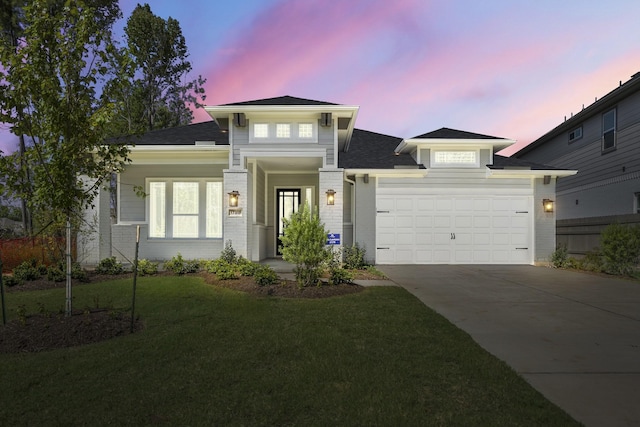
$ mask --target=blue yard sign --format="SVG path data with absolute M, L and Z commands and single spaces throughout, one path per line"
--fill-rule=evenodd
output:
M 328 233 L 327 240 L 327 245 L 340 245 L 340 234 L 338 233 Z

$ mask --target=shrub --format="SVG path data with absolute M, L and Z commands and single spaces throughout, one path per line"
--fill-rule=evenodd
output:
M 355 245 L 348 247 L 343 247 L 344 263 L 344 268 L 351 269 L 359 269 L 357 270 L 365 269 L 367 265 L 365 258 L 366 250 L 360 247 L 358 243 L 355 243 Z
M 124 273 L 124 268 L 121 262 L 117 261 L 115 257 L 108 257 L 110 258 L 105 258 L 100 261 L 95 270 L 99 274 L 114 275 L 118 275 Z
M 583 259 L 576 261 L 577 268 L 588 271 L 597 272 L 604 272 L 605 270 L 604 261 L 602 255 L 598 249 L 596 249 L 587 253 Z
M 27 281 L 36 280 L 41 277 L 40 270 L 37 265 L 37 261 L 33 260 L 29 261 L 24 261 L 13 270 L 13 276 L 18 279 L 22 281 Z
M 254 278 L 257 285 L 262 286 L 266 286 L 274 284 L 278 282 L 279 280 L 277 273 L 269 266 L 265 265 L 259 265 L 257 269 L 254 274 Z
M 185 260 L 179 252 L 176 256 L 172 257 L 169 261 L 165 262 L 164 266 L 165 270 L 170 271 L 176 274 L 181 275 L 189 273 L 193 273 L 197 272 L 199 268 L 199 264 L 197 260 Z
M 293 213 L 289 219 L 284 219 L 284 234 L 281 239 L 282 243 L 282 254 L 285 261 L 296 264 L 295 273 L 298 286 L 302 287 L 316 284 L 323 264 L 331 255 L 325 246 L 327 237 L 327 233 L 316 212 L 311 212 L 305 203 L 298 212 Z
M 139 259 L 137 266 L 138 274 L 142 276 L 149 275 L 155 275 L 158 270 L 158 263 L 150 261 L 146 259 Z
M 260 267 L 260 264 L 255 263 L 242 257 L 239 257 L 236 262 L 237 268 L 241 276 L 245 276 L 249 277 L 254 276 L 257 271 Z
M 343 283 L 350 283 L 353 279 L 353 273 L 350 271 L 343 268 L 333 268 L 330 270 L 330 274 L 329 283 L 332 285 L 337 285 Z
M 227 269 L 232 265 L 228 262 L 223 259 L 219 258 L 217 259 L 206 262 L 206 263 L 204 267 L 207 272 L 215 274 L 218 274 L 218 271 L 226 269 Z
M 615 224 L 610 224 L 605 228 L 601 234 L 601 251 L 606 273 L 621 275 L 630 275 L 637 264 L 640 253 L 640 237 L 639 228 L 625 225 Z
M 9 276 L 3 275 L 2 278 L 2 284 L 8 287 L 18 286 L 23 284 L 23 281 L 19 279 L 14 276 Z
M 232 246 L 232 242 L 233 241 L 229 240 L 225 242 L 225 248 L 222 250 L 219 258 L 225 261 L 230 264 L 232 264 L 236 263 L 237 259 L 236 251 L 235 250 Z
M 551 264 L 556 268 L 566 268 L 568 263 L 568 251 L 566 245 L 560 244 L 556 249 L 551 255 L 550 260 Z
M 47 280 L 56 282 L 60 282 L 65 281 L 66 277 L 66 273 L 59 267 L 61 266 L 53 265 L 48 267 L 47 272 Z
M 47 280 L 57 282 L 61 282 L 66 280 L 66 263 L 59 263 L 59 264 L 48 267 L 47 272 Z M 89 277 L 86 271 L 82 268 L 80 264 L 74 261 L 71 268 L 71 278 L 76 279 L 82 282 L 89 282 Z

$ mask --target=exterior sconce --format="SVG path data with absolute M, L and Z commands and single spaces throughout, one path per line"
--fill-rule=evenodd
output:
M 543 208 L 544 212 L 551 213 L 554 211 L 554 201 L 549 199 L 543 199 Z
M 238 207 L 239 197 L 240 193 L 239 192 L 235 190 L 229 193 L 228 192 L 229 198 L 229 206 L 234 208 Z
M 335 194 L 336 192 L 332 189 L 330 189 L 326 191 L 327 201 L 327 205 L 334 205 L 335 199 Z

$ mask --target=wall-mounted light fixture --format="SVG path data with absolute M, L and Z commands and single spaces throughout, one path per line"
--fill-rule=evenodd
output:
M 229 198 L 229 206 L 232 207 L 238 207 L 240 193 L 237 191 L 235 190 L 229 193 L 228 192 Z
M 554 211 L 554 201 L 549 199 L 543 199 L 543 208 L 544 212 L 546 212 L 550 213 Z
M 327 205 L 334 205 L 335 201 L 335 196 L 336 192 L 332 189 L 330 189 L 326 191 L 327 201 Z

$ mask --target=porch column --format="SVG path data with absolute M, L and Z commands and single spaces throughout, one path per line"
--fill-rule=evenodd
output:
M 230 240 L 237 255 L 250 259 L 249 246 L 249 202 L 250 198 L 249 189 L 249 175 L 247 169 L 223 169 L 224 189 L 223 199 L 224 212 L 223 237 L 225 243 Z M 229 193 L 236 191 L 239 193 L 238 200 L 238 207 L 229 207 Z
M 343 220 L 344 198 L 343 190 L 344 186 L 343 181 L 343 169 L 339 168 L 323 168 L 319 170 L 319 192 L 318 196 L 320 221 L 324 224 L 325 228 L 329 234 L 334 234 L 337 238 L 339 235 L 339 243 L 336 238 L 334 246 L 337 249 L 341 248 L 343 243 Z M 327 205 L 327 190 L 335 190 L 334 199 L 334 205 Z

